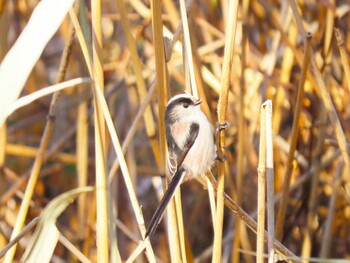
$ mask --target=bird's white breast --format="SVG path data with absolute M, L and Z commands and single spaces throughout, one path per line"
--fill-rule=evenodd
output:
M 205 173 L 213 164 L 215 157 L 215 148 L 213 135 L 212 128 L 209 122 L 204 114 L 200 111 L 194 116 L 197 118 L 188 120 L 174 124 L 171 130 L 172 134 L 175 139 L 176 144 L 182 149 L 184 144 L 185 143 L 189 133 L 191 124 L 195 122 L 199 124 L 199 130 L 198 135 L 194 143 L 188 153 L 183 163 L 183 167 L 190 172 L 190 176 L 193 177 Z

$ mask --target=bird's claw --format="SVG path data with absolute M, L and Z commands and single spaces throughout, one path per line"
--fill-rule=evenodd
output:
M 216 126 L 216 133 L 218 133 L 222 130 L 227 129 L 229 127 L 229 123 L 227 122 L 226 122 L 223 124 L 217 123 Z
M 216 160 L 222 162 L 228 161 L 227 160 L 227 156 L 225 155 L 221 157 L 218 155 L 217 155 L 215 159 Z

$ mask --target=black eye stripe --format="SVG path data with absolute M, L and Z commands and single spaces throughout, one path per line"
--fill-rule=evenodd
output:
M 179 98 L 173 101 L 168 105 L 167 106 L 166 111 L 169 112 L 177 105 L 179 104 L 186 105 L 184 104 L 191 105 L 195 105 L 193 101 L 189 98 L 185 98 L 181 97 L 182 98 Z

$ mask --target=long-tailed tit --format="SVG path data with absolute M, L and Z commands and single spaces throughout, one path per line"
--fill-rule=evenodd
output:
M 191 95 L 185 94 L 180 94 L 172 98 L 168 103 L 166 107 L 165 119 L 166 129 L 166 136 L 168 149 L 167 158 L 167 176 L 170 181 L 169 186 L 153 216 L 146 232 L 146 237 L 152 235 L 155 231 L 160 221 L 169 202 L 173 197 L 176 190 L 183 181 L 185 177 L 190 178 L 200 175 L 206 172 L 210 169 L 214 162 L 216 155 L 213 132 L 212 128 L 210 123 L 200 108 L 201 100 L 197 99 Z

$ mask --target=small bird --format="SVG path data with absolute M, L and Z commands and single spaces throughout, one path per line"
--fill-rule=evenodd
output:
M 184 178 L 189 179 L 193 178 L 206 172 L 212 167 L 216 157 L 216 152 L 214 140 L 213 130 L 209 121 L 200 108 L 201 100 L 194 97 L 188 94 L 181 94 L 175 96 L 167 103 L 165 116 L 166 132 L 166 137 L 168 150 L 167 155 L 167 177 L 170 181 L 169 186 L 164 195 L 151 220 L 146 232 L 146 237 L 152 235 L 155 231 L 163 216 L 166 207 L 174 195 L 176 190 L 184 180 Z

